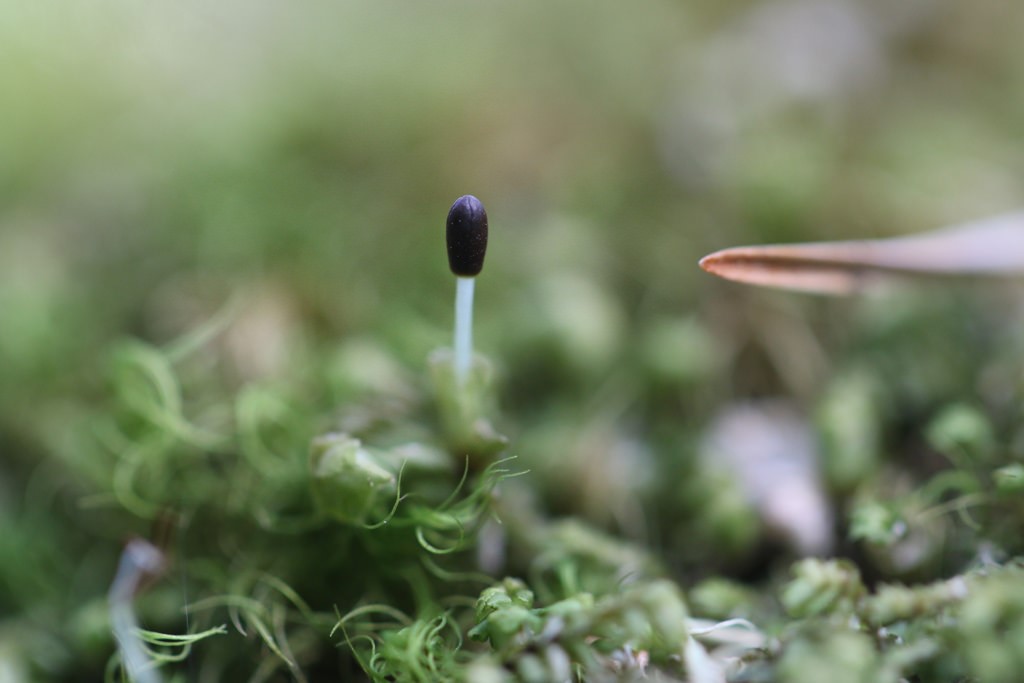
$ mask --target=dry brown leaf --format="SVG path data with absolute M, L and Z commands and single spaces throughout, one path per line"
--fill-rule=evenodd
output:
M 925 233 L 903 237 L 873 240 L 825 242 L 739 247 L 718 251 L 702 258 L 699 265 L 708 272 L 729 280 L 750 284 L 819 293 L 846 295 L 862 291 L 876 285 L 911 276 L 1024 276 L 1024 212 L 1002 215 Z

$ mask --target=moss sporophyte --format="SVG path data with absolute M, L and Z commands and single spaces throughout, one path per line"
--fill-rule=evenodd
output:
M 488 218 L 482 203 L 473 195 L 464 195 L 453 203 L 448 214 L 446 224 L 446 239 L 449 267 L 457 279 L 455 318 L 454 348 L 455 356 L 454 363 L 457 382 L 461 385 L 465 384 L 472 360 L 472 314 L 475 278 L 482 270 L 488 239 Z

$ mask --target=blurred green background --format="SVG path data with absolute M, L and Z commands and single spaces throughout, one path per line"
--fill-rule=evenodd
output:
M 671 529 L 694 514 L 697 503 L 675 508 L 660 476 L 678 471 L 718 408 L 739 399 L 782 396 L 813 416 L 840 378 L 867 368 L 879 433 L 868 447 L 895 452 L 944 405 L 961 399 L 987 408 L 1003 441 L 1022 444 L 1019 432 L 1021 295 L 998 285 L 925 285 L 883 300 L 845 301 L 750 290 L 705 276 L 695 262 L 709 251 L 745 243 L 886 236 L 923 230 L 1016 208 L 1024 192 L 1024 6 L 993 0 L 702 2 L 241 2 L 8 2 L 0 2 L 0 578 L 0 618 L 36 618 L 36 600 L 58 614 L 103 591 L 122 538 L 149 528 L 124 513 L 81 512 L 103 475 L 82 440 L 95 413 L 105 410 L 111 347 L 129 336 L 163 347 L 229 310 L 230 321 L 194 368 L 210 403 L 253 382 L 273 386 L 306 406 L 311 429 L 328 429 L 337 407 L 366 389 L 379 390 L 421 373 L 429 350 L 449 343 L 454 289 L 441 234 L 449 203 L 466 192 L 481 197 L 490 215 L 491 242 L 477 289 L 476 344 L 499 368 L 500 425 L 534 475 L 544 506 L 650 544 L 677 575 L 746 566 L 681 540 Z
M 653 317 L 677 318 L 718 305 L 717 296 L 749 296 L 710 281 L 693 266 L 709 250 L 746 242 L 899 234 L 1012 208 L 1021 194 L 1024 66 L 1016 36 L 1021 10 L 993 1 L 970 4 L 920 0 L 894 9 L 884 2 L 653 3 L 627 8 L 611 3 L 310 3 L 288 7 L 272 4 L 4 3 L 0 22 L 4 93 L 0 129 L 3 387 L 6 395 L 38 398 L 87 368 L 108 339 L 130 332 L 160 342 L 236 291 L 269 303 L 283 328 L 316 345 L 368 333 L 413 363 L 447 336 L 451 296 L 439 232 L 449 201 L 468 191 L 482 197 L 492 216 L 493 238 L 479 297 L 479 346 L 500 356 L 520 325 L 506 322 L 523 307 L 557 306 L 559 294 L 544 296 L 559 276 L 580 276 L 613 317 L 604 333 L 618 346 L 633 345 Z

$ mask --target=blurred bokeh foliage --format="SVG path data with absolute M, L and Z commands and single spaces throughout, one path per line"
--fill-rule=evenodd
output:
M 836 300 L 760 291 L 714 281 L 695 267 L 700 255 L 733 244 L 898 235 L 1019 207 L 1024 187 L 1024 7 L 995 0 L 701 2 L 260 2 L 84 2 L 0 2 L 0 681 L 114 678 L 105 596 L 126 537 L 146 536 L 168 551 L 170 570 L 138 603 L 144 626 L 174 634 L 237 625 L 193 645 L 178 680 L 346 680 L 359 670 L 378 680 L 589 678 L 629 680 L 650 665 L 667 679 L 714 680 L 717 665 L 742 680 L 813 681 L 857 664 L 861 681 L 910 676 L 1012 681 L 1021 666 L 1020 538 L 1024 305 L 1019 282 L 921 282 L 876 298 Z M 479 404 L 461 405 L 427 354 L 449 343 L 453 289 L 440 235 L 449 202 L 470 192 L 487 204 L 492 238 L 477 289 L 476 345 L 483 354 Z M 680 624 L 691 618 L 750 618 L 764 638 L 738 659 L 736 642 L 695 641 Z M 351 495 L 352 471 L 381 490 L 334 507 L 330 497 Z M 326 432 L 347 432 L 341 451 L 309 449 Z M 870 620 L 895 596 L 903 601 L 881 630 Z M 843 564 L 796 564 L 803 554 L 844 556 Z M 922 586 L 919 593 L 871 592 L 899 581 Z M 966 593 L 938 583 L 969 571 Z

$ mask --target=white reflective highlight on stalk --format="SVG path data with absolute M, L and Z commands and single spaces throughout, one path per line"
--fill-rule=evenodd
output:
M 123 666 L 130 680 L 136 683 L 162 683 L 162 678 L 150 660 L 138 634 L 139 627 L 133 608 L 133 598 L 144 575 L 157 573 L 163 565 L 163 555 L 156 547 L 141 539 L 136 539 L 128 543 L 122 554 L 115 578 L 108 593 L 111 627 L 119 647 Z
M 456 301 L 455 305 L 454 362 L 456 380 L 460 386 L 464 384 L 470 370 L 472 359 L 472 314 L 475 278 L 457 277 Z

